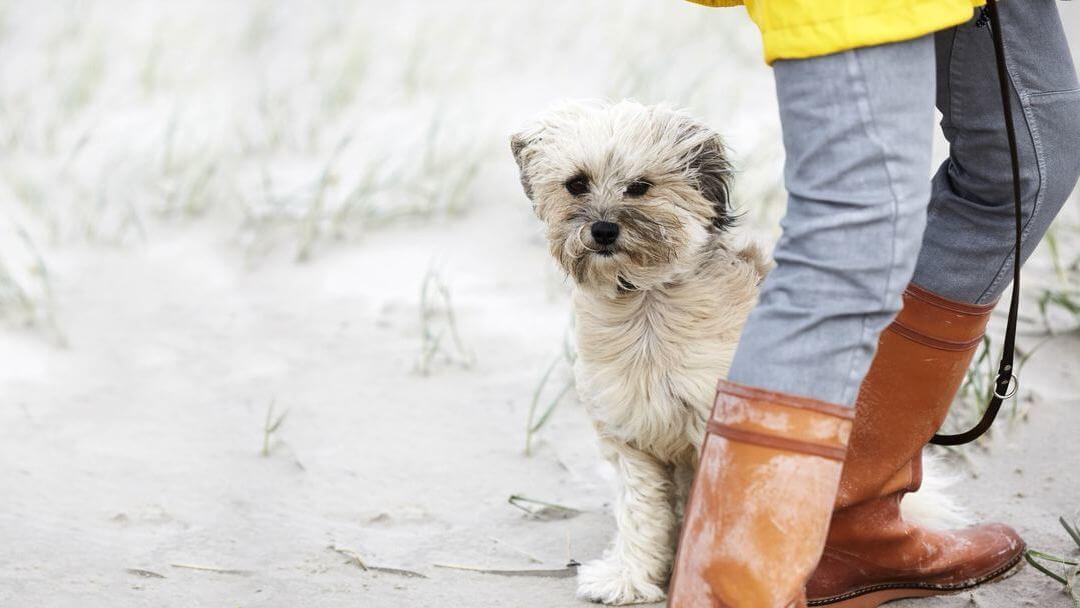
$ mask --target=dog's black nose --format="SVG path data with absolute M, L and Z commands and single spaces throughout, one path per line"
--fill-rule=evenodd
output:
M 597 221 L 591 225 L 591 234 L 596 243 L 604 246 L 609 245 L 615 242 L 619 234 L 620 230 L 618 224 L 606 221 Z

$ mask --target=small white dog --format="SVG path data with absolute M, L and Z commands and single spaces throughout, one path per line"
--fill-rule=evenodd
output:
M 568 103 L 555 108 L 512 139 L 512 150 L 520 168 L 522 185 L 546 229 L 552 256 L 573 279 L 578 355 L 576 371 L 577 392 L 591 416 L 604 453 L 617 471 L 620 487 L 615 508 L 618 535 L 603 558 L 583 565 L 579 572 L 579 597 L 613 605 L 661 600 L 671 570 L 682 504 L 688 493 L 718 379 L 726 375 L 745 319 L 753 306 L 768 263 L 756 247 L 735 248 L 727 230 L 733 221 L 728 195 L 731 172 L 720 137 L 681 111 L 627 101 L 616 103 Z

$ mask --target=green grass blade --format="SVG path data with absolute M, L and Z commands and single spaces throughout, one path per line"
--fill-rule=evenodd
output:
M 1030 565 L 1049 577 L 1059 582 L 1063 585 L 1067 585 L 1068 581 L 1057 573 L 1039 563 L 1035 558 L 1045 559 L 1060 563 L 1070 563 L 1054 556 L 1033 550 L 1029 550 L 1024 553 L 1025 559 Z
M 1080 547 L 1080 531 L 1076 530 L 1078 529 L 1072 525 L 1063 517 L 1059 517 L 1059 522 L 1065 529 L 1072 539 L 1076 544 L 1079 549 Z

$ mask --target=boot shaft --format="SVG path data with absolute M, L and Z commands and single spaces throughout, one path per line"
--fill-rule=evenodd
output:
M 861 386 L 856 405 L 857 412 L 836 505 L 838 509 L 899 491 L 917 489 L 921 475 L 919 459 L 922 449 L 944 421 L 984 332 L 994 305 L 979 306 L 950 301 L 911 284 L 905 293 L 903 308 L 894 321 L 881 335 L 876 356 Z

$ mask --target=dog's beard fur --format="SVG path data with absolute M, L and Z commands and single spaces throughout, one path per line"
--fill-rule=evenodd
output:
M 695 231 L 691 220 L 659 204 L 649 208 L 624 206 L 614 209 L 602 218 L 569 217 L 549 223 L 548 236 L 550 251 L 557 262 L 579 286 L 601 292 L 646 288 L 669 280 L 682 259 L 686 259 L 690 243 L 700 244 L 705 235 L 704 229 Z M 610 253 L 601 253 L 589 234 L 589 225 L 600 218 L 620 225 L 620 236 L 617 244 Z

